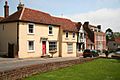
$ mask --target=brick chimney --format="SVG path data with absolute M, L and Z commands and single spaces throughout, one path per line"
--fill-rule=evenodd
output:
M 7 0 L 5 1 L 4 12 L 4 16 L 5 18 L 9 16 L 9 8 Z
M 84 25 L 88 26 L 89 24 L 88 20 L 87 22 L 84 22 Z
M 21 10 L 24 6 L 25 5 L 20 2 L 18 5 L 17 9 L 18 11 Z
M 101 32 L 101 25 L 97 25 L 98 31 L 99 32 Z

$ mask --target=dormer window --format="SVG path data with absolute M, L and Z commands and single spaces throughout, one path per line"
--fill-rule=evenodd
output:
M 66 32 L 66 38 L 68 38 L 68 32 Z
M 36 26 L 34 24 L 30 23 L 28 25 L 28 34 L 34 34 L 35 30 L 34 26 Z
M 75 32 L 73 32 L 73 38 L 75 38 Z
M 49 25 L 49 35 L 53 35 L 53 26 L 51 25 Z

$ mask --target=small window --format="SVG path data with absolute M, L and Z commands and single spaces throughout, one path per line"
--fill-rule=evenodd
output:
M 35 49 L 34 41 L 28 41 L 28 51 L 34 51 Z
M 83 33 L 80 33 L 80 38 L 83 39 Z
M 67 45 L 68 47 L 67 51 L 68 49 L 68 53 L 72 53 L 73 51 L 73 44 L 72 43 L 68 43 Z
M 75 38 L 75 33 L 73 31 L 73 38 Z
M 68 32 L 66 32 L 66 38 L 68 38 Z
M 49 35 L 52 35 L 53 33 L 53 26 L 49 25 Z
M 34 34 L 34 24 L 28 24 L 28 34 Z
M 56 51 L 57 49 L 57 42 L 51 42 L 53 41 L 49 42 L 49 51 Z

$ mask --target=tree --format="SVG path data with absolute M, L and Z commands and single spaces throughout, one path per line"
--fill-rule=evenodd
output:
M 114 35 L 112 29 L 108 28 L 106 31 L 106 38 L 107 42 L 114 39 Z
M 114 36 L 115 38 L 120 37 L 120 32 L 114 32 Z

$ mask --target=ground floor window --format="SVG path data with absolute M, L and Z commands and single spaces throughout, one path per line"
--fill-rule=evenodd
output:
M 30 40 L 29 42 L 28 40 L 28 51 L 34 51 L 35 49 L 35 47 L 34 40 Z
M 72 53 L 73 51 L 73 43 L 68 43 L 67 45 L 67 49 L 68 53 Z
M 49 44 L 49 51 L 56 51 L 57 49 L 57 42 L 55 41 L 50 41 Z

